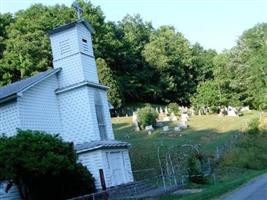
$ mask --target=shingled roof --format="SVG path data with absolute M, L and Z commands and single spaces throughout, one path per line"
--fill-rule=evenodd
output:
M 15 82 L 0 88 L 0 103 L 4 102 L 6 101 L 17 97 L 17 93 L 21 92 L 29 88 L 39 82 L 43 80 L 60 71 L 61 69 L 62 68 L 59 68 L 55 69 L 50 69 L 44 72 L 42 72 L 36 75 L 20 81 Z

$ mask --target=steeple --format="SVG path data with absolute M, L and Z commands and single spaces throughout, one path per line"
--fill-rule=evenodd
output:
M 54 68 L 62 68 L 62 71 L 59 76 L 59 81 L 60 87 L 67 87 L 71 85 L 87 81 L 92 82 L 97 84 L 99 83 L 96 66 L 95 59 L 93 51 L 91 35 L 94 31 L 91 25 L 85 20 L 81 16 L 81 8 L 75 4 L 75 8 L 77 11 L 78 16 L 78 20 L 72 23 L 61 26 L 54 29 L 49 32 L 50 36 L 52 50 L 53 56 L 53 62 Z

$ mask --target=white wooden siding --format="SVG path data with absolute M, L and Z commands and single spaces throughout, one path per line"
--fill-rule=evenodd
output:
M 58 94 L 58 100 L 59 98 L 61 116 L 63 129 L 62 134 L 63 132 L 63 138 L 68 141 L 72 141 L 76 144 L 81 143 L 97 140 L 100 140 L 96 117 L 95 112 L 94 101 L 94 97 L 85 85 L 84 86 L 79 88 L 62 93 Z
M 93 58 L 83 54 L 81 54 L 81 63 L 83 67 L 84 75 L 85 80 L 90 82 L 99 83 L 97 72 L 96 61 L 95 63 L 95 58 Z
M 8 193 L 5 192 L 6 184 L 6 182 L 0 182 L 0 199 L 3 200 L 21 200 L 18 190 L 16 186 L 12 186 L 8 192 Z
M 37 84 L 31 88 L 25 91 L 22 96 L 18 98 L 19 112 L 20 117 L 21 121 L 20 129 L 25 129 L 45 131 L 53 134 L 57 134 L 62 132 L 61 125 L 57 96 L 55 95 L 55 91 L 58 87 L 56 74 L 52 76 Z
M 78 37 L 77 32 L 77 28 L 75 27 L 73 27 L 57 33 L 56 33 L 50 36 L 51 45 L 53 57 L 54 62 L 55 61 L 64 58 L 79 52 Z M 70 49 L 71 50 L 62 54 L 62 43 L 64 47 L 68 46 Z
M 83 24 L 77 24 L 77 30 L 79 45 L 80 51 L 85 54 L 92 56 L 94 56 L 93 52 L 92 43 L 91 33 L 88 30 Z M 83 38 L 84 39 L 88 42 L 87 43 L 83 42 Z
M 56 61 L 53 62 L 54 68 L 59 68 L 61 67 L 62 69 L 59 74 L 59 87 L 61 88 L 65 87 L 78 83 L 85 81 L 85 77 L 83 67 L 81 61 L 81 56 L 79 53 L 64 58 L 60 60 Z
M 99 189 L 101 188 L 101 185 L 99 173 L 99 169 L 103 169 L 104 171 L 104 164 L 103 162 L 101 150 L 99 150 L 95 151 L 87 152 L 79 154 L 78 161 L 83 164 L 83 165 L 87 167 L 87 168 L 91 173 L 95 179 L 96 188 Z M 105 171 L 104 172 L 105 174 Z
M 4 104 L 0 104 L 0 134 L 4 133 L 7 136 L 11 136 L 16 134 L 16 128 L 20 128 L 20 123 L 19 112 L 17 104 L 17 101 L 13 101 Z

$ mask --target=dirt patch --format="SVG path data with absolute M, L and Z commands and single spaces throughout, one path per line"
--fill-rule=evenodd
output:
M 198 193 L 203 191 L 203 189 L 181 189 L 177 190 L 171 194 L 179 195 L 183 195 L 190 194 Z

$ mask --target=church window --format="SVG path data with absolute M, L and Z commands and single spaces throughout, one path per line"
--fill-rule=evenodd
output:
M 95 105 L 96 115 L 99 131 L 101 140 L 106 140 L 107 138 L 107 136 L 105 122 L 103 108 L 103 106 L 99 92 L 95 92 Z

